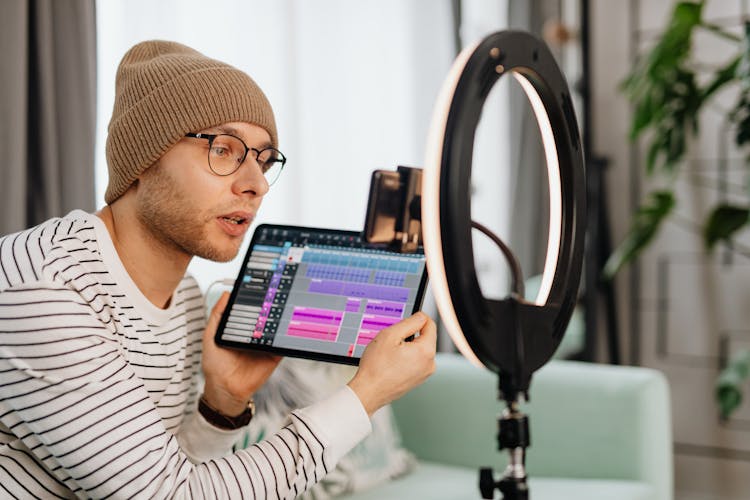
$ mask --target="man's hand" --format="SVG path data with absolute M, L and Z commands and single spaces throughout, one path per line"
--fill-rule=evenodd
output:
M 228 302 L 229 292 L 224 292 L 213 308 L 204 331 L 203 340 L 202 366 L 205 379 L 204 397 L 207 403 L 224 415 L 233 416 L 241 414 L 245 409 L 250 398 L 268 379 L 280 361 L 282 357 L 258 352 L 245 352 L 224 348 L 216 345 L 214 338 L 221 316 Z
M 367 347 L 361 359 L 358 371 L 348 385 L 356 393 L 368 414 L 372 415 L 379 408 L 400 397 L 413 388 L 419 385 L 435 371 L 436 326 L 433 320 L 423 313 L 419 312 L 412 316 L 379 332 Z M 405 339 L 417 332 L 421 334 L 409 343 Z

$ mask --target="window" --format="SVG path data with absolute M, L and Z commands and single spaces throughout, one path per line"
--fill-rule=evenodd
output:
M 104 150 L 106 131 L 113 104 L 116 66 L 127 49 L 139 41 L 155 38 L 176 40 L 213 57 L 228 62 L 249 73 L 266 93 L 275 111 L 282 151 L 289 157 L 284 174 L 266 198 L 256 221 L 362 230 L 370 176 L 373 169 L 421 165 L 433 104 L 454 56 L 450 1 L 425 0 L 319 0 L 315 2 L 263 0 L 217 0 L 210 3 L 192 0 L 106 0 L 97 3 L 98 41 L 98 68 L 97 201 L 101 207 L 107 178 Z M 218 264 L 195 259 L 189 268 L 203 288 L 214 279 L 236 276 L 245 247 L 231 264 Z M 493 23 L 485 16 L 483 23 L 465 27 L 475 37 L 504 26 L 504 17 Z M 497 2 L 476 2 L 490 6 L 494 16 L 506 10 Z M 231 12 L 231 15 L 212 16 L 217 12 Z M 483 19 L 475 14 L 465 19 Z M 336 150 L 336 155 L 321 153 Z

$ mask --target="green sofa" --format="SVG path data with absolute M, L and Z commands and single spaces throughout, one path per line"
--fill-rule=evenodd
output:
M 531 402 L 524 407 L 530 418 L 532 444 L 528 451 L 527 460 L 531 498 L 535 500 L 555 499 L 598 500 L 669 500 L 673 498 L 673 478 L 670 398 L 667 383 L 659 372 L 645 368 L 623 367 L 554 360 L 535 373 L 531 387 Z M 492 373 L 472 366 L 462 357 L 452 354 L 438 354 L 436 373 L 424 384 L 392 405 L 404 445 L 416 455 L 420 462 L 416 472 L 369 490 L 344 497 L 349 500 L 394 500 L 405 499 L 446 500 L 479 499 L 478 467 L 493 466 L 498 473 L 507 463 L 504 453 L 496 451 L 496 417 L 503 407 L 496 399 L 496 377 Z

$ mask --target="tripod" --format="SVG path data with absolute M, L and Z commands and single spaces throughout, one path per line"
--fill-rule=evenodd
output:
M 498 450 L 510 449 L 510 461 L 501 478 L 497 482 L 494 478 L 493 468 L 481 468 L 479 485 L 483 500 L 494 498 L 495 489 L 499 490 L 504 500 L 527 500 L 529 496 L 525 466 L 525 455 L 526 449 L 530 444 L 530 438 L 528 420 L 527 416 L 519 410 L 518 400 L 509 401 L 507 407 L 498 418 Z

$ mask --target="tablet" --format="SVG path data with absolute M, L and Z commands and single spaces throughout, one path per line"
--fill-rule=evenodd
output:
M 421 248 L 414 254 L 402 254 L 387 250 L 373 248 L 364 243 L 361 233 L 350 231 L 264 224 L 256 228 L 216 334 L 216 344 L 234 348 L 266 351 L 282 355 L 357 365 L 365 348 L 378 332 L 419 310 L 426 289 L 427 277 L 424 254 Z

